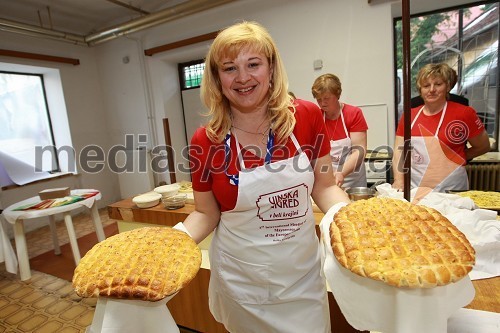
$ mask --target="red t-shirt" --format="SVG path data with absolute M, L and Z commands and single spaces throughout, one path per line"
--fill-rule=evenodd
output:
M 233 209 L 236 203 L 238 186 L 231 185 L 225 171 L 226 164 L 225 157 L 224 143 L 215 144 L 209 140 L 204 127 L 199 127 L 193 136 L 189 150 L 193 190 L 202 192 L 212 190 L 220 206 L 221 212 Z M 329 142 L 326 138 L 326 131 L 321 111 L 317 105 L 308 101 L 295 99 L 296 109 L 295 115 L 296 123 L 293 132 L 302 149 L 307 155 L 310 160 L 327 155 L 330 149 Z M 286 144 L 274 147 L 271 162 L 287 159 L 297 154 L 296 148 L 289 137 Z M 240 169 L 234 137 L 232 134 L 230 147 L 231 153 L 227 172 L 231 175 L 236 175 Z M 263 165 L 264 160 L 247 151 L 247 154 L 243 149 L 242 153 L 246 168 L 250 168 Z
M 468 139 L 476 136 L 483 132 L 484 126 L 473 108 L 454 102 L 448 101 L 446 113 L 438 134 L 438 138 L 441 144 L 450 148 L 465 160 L 466 158 L 465 153 L 466 143 Z M 442 113 L 443 112 L 430 116 L 428 116 L 421 112 L 411 130 L 411 136 L 431 136 L 435 135 Z M 399 122 L 396 132 L 397 136 L 404 137 L 404 117 L 402 117 Z M 422 106 L 411 109 L 411 123 L 414 120 L 416 115 Z M 422 129 L 425 131 L 423 134 Z
M 361 109 L 358 107 L 352 105 L 344 104 L 343 108 L 342 113 L 348 134 L 352 132 L 363 132 L 368 130 L 368 126 Z M 336 119 L 325 119 L 325 122 L 330 139 L 335 141 L 337 140 L 344 139 L 347 137 L 342 124 L 342 120 L 340 116 Z

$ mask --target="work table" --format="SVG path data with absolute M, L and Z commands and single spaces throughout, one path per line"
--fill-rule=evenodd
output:
M 119 221 L 147 223 L 151 224 L 167 226 L 173 226 L 179 222 L 184 220 L 194 209 L 194 205 L 190 204 L 186 204 L 184 207 L 174 210 L 166 210 L 161 203 L 153 207 L 144 209 L 142 208 L 138 208 L 133 202 L 131 198 L 125 199 L 108 206 L 108 213 L 110 218 L 115 219 Z
M 161 203 L 153 207 L 145 209 L 137 207 L 133 202 L 131 198 L 128 199 L 125 199 L 108 206 L 108 211 L 109 217 L 121 221 L 135 223 L 137 222 L 142 223 L 147 223 L 156 225 L 173 226 L 179 222 L 184 221 L 187 216 L 194 210 L 194 204 L 187 204 L 183 207 L 175 210 L 166 210 Z M 313 213 L 315 217 L 316 224 L 319 224 L 324 214 L 315 206 L 313 208 Z

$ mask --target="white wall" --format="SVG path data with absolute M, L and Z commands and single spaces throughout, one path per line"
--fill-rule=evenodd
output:
M 290 83 L 290 89 L 302 98 L 312 100 L 310 86 L 317 76 L 329 72 L 339 75 L 343 83 L 343 101 L 354 104 L 388 104 L 389 114 L 393 116 L 392 39 L 392 23 L 391 8 L 390 4 L 370 6 L 364 1 L 339 0 L 335 1 L 323 0 L 306 1 L 300 0 L 276 0 L 272 1 L 254 0 L 252 1 L 239 1 L 199 14 L 179 20 L 151 29 L 135 37 L 142 39 L 144 48 L 149 48 L 214 31 L 241 20 L 255 20 L 267 27 L 278 45 L 288 72 Z M 161 122 L 162 117 L 168 117 L 171 123 L 182 124 L 182 109 L 177 69 L 177 63 L 203 58 L 210 43 L 206 42 L 146 57 L 147 72 L 150 74 L 154 112 L 158 133 L 162 133 Z M 186 161 L 179 152 L 186 144 L 183 126 L 171 126 L 172 138 L 178 163 Z M 322 59 L 324 66 L 322 70 L 313 70 L 313 61 L 317 59 Z M 388 119 L 390 133 L 394 132 L 394 118 Z M 117 53 L 115 46 L 100 51 Z M 164 144 L 161 134 L 158 138 L 158 143 Z M 182 177 L 182 173 L 177 173 L 177 178 Z
M 255 20 L 265 25 L 276 40 L 288 72 L 291 90 L 300 97 L 311 100 L 310 86 L 317 76 L 329 72 L 339 75 L 343 85 L 342 101 L 357 105 L 386 104 L 388 108 L 390 133 L 394 133 L 392 18 L 401 14 L 401 1 L 373 0 L 371 6 L 364 0 L 240 0 L 125 37 L 90 48 L 55 41 L 38 39 L 0 32 L 1 48 L 81 59 L 81 64 L 76 66 L 4 57 L 0 57 L 0 61 L 52 67 L 60 69 L 73 144 L 77 153 L 87 144 L 95 144 L 107 149 L 114 145 L 124 145 L 125 134 L 148 134 L 148 148 L 164 143 L 162 121 L 166 116 L 169 120 L 172 139 L 178 164 L 184 161 L 180 153 L 187 143 L 185 139 L 181 97 L 177 69 L 177 63 L 203 58 L 210 42 L 205 42 L 157 54 L 151 57 L 143 57 L 143 50 L 218 30 L 239 20 Z M 96 188 L 103 192 L 102 206 L 120 199 L 118 176 L 106 169 L 98 174 L 82 173 L 78 180 L 81 187 Z M 419 12 L 474 2 L 470 0 L 420 0 L 411 2 L 412 11 Z M 323 69 L 314 71 L 312 62 L 317 59 L 323 60 Z M 15 202 L 17 198 L 4 191 L 2 201 Z M 156 176 L 156 181 L 168 180 L 168 175 Z M 177 179 L 183 179 L 182 174 L 177 173 Z M 128 64 L 122 60 L 128 56 Z
M 394 132 L 392 44 L 392 20 L 390 4 L 371 6 L 365 1 L 331 0 L 304 1 L 300 0 L 250 0 L 235 2 L 201 13 L 165 24 L 134 35 L 134 39 L 140 39 L 144 49 L 150 48 L 214 31 L 241 20 L 255 20 L 266 26 L 276 41 L 288 72 L 291 90 L 299 97 L 311 100 L 310 86 L 317 76 L 329 72 L 339 75 L 343 84 L 342 100 L 354 104 L 388 104 L 391 119 L 387 119 L 390 132 Z M 164 144 L 162 118 L 169 117 L 171 134 L 177 163 L 186 162 L 180 151 L 186 144 L 177 67 L 177 63 L 203 58 L 210 44 L 206 42 L 161 53 L 145 58 L 145 75 L 137 76 L 132 80 L 116 82 L 114 88 L 119 87 L 138 95 L 138 80 L 150 80 L 146 85 L 151 88 L 149 96 L 154 117 L 156 136 L 152 137 L 152 145 Z M 123 38 L 98 47 L 100 70 L 103 76 L 110 78 L 122 77 L 124 67 L 116 65 L 123 56 L 140 56 L 137 52 L 137 42 Z M 131 107 L 135 103 L 114 99 L 107 95 L 107 109 L 114 114 L 128 114 L 128 118 L 138 111 Z M 313 62 L 322 58 L 324 67 L 320 70 L 313 70 Z M 143 124 L 129 122 L 137 131 Z M 129 131 L 125 124 L 120 124 L 122 131 Z M 184 174 L 177 172 L 177 179 L 183 179 Z
M 5 49 L 79 59 L 80 65 L 61 64 L 52 62 L 23 59 L 1 56 L 0 62 L 52 68 L 59 71 L 63 87 L 63 93 L 66 106 L 73 147 L 78 155 L 83 147 L 90 144 L 97 145 L 107 150 L 110 144 L 105 108 L 103 100 L 102 87 L 96 59 L 96 49 L 77 46 L 50 40 L 37 39 L 23 36 L 0 32 L 1 47 Z M 46 188 L 54 188 L 64 186 L 99 189 L 102 193 L 102 199 L 99 203 L 100 208 L 119 200 L 119 190 L 116 184 L 117 177 L 105 168 L 103 172 L 96 174 L 83 173 L 77 162 L 78 176 L 43 182 L 24 186 L 20 188 L 10 189 L 0 192 L 0 208 L 38 194 L 39 190 Z

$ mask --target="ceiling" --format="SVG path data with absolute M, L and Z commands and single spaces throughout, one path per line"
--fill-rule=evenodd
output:
M 91 46 L 114 38 L 118 36 L 144 29 L 167 21 L 211 8 L 232 1 L 228 0 L 0 0 L 0 30 L 45 38 L 59 39 L 72 43 Z

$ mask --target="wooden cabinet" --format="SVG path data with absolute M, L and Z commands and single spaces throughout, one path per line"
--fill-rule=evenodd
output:
M 226 333 L 227 331 L 222 324 L 218 323 L 213 317 L 209 310 L 208 301 L 208 284 L 210 276 L 210 270 L 202 268 L 194 279 L 174 297 L 167 303 L 170 312 L 176 323 L 181 326 L 201 332 L 220 333 Z

